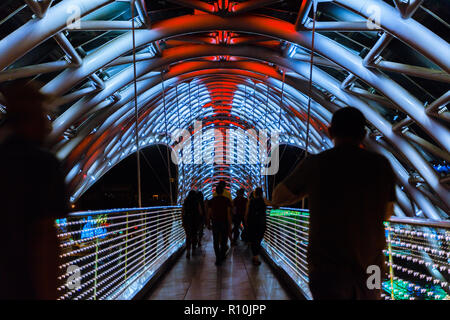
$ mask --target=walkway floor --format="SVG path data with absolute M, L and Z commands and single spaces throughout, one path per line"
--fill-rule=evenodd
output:
M 156 284 L 156 288 L 150 292 L 146 299 L 151 300 L 273 300 L 288 300 L 292 298 L 283 288 L 267 264 L 262 259 L 262 264 L 256 267 L 252 265 L 250 249 L 242 241 L 238 241 L 238 245 L 230 249 L 226 259 L 221 266 L 214 266 L 215 258 L 211 232 L 206 230 L 201 249 L 197 249 L 191 260 L 187 260 L 184 253 L 180 258 L 162 279 Z

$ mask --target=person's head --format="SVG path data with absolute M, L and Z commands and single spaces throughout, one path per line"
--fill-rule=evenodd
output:
M 2 86 L 0 90 L 3 102 L 6 107 L 5 124 L 13 133 L 38 143 L 42 143 L 51 131 L 51 122 L 48 117 L 48 113 L 46 109 L 47 105 L 52 98 L 43 94 L 38 90 L 40 89 L 37 83 L 24 80 L 19 80 Z
M 222 186 L 220 187 L 225 188 L 226 186 L 226 185 L 225 181 L 221 180 L 218 182 L 218 186 Z
M 237 191 L 236 195 L 237 193 L 237 196 L 242 197 L 244 196 L 245 190 L 242 188 L 241 188 Z
M 216 187 L 216 191 L 217 195 L 222 195 L 224 191 L 224 186 L 219 182 Z
M 259 198 L 263 197 L 263 191 L 261 187 L 257 187 L 254 192 L 254 196 L 255 198 Z
M 365 136 L 366 132 L 365 128 L 366 120 L 364 116 L 358 109 L 351 107 L 345 107 L 335 112 L 333 115 L 330 127 L 329 128 L 329 133 L 331 137 L 335 142 L 336 145 L 341 144 L 354 144 L 359 145 L 363 140 Z
M 204 196 L 202 192 L 201 191 L 197 191 L 197 198 L 201 201 L 205 200 L 204 199 Z
M 189 199 L 193 199 L 197 197 L 197 192 L 194 190 L 190 190 L 187 197 Z

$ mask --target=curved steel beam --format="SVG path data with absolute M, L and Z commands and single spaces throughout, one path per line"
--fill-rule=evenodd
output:
M 367 19 L 371 19 L 376 11 L 373 10 L 378 10 L 380 20 L 377 21 L 384 30 L 398 38 L 418 51 L 435 63 L 448 73 L 450 72 L 450 61 L 448 53 L 450 50 L 450 44 L 446 41 L 439 37 L 431 31 L 415 20 L 411 18 L 406 19 L 402 18 L 400 11 L 386 3 L 382 1 L 374 0 L 332 0 L 337 4 L 359 14 Z
M 110 122 L 104 126 L 102 127 L 111 127 L 111 129 L 113 130 L 117 130 L 115 129 L 119 127 L 117 125 L 111 126 L 110 123 L 112 122 Z M 100 145 L 96 145 L 95 147 L 91 148 L 91 150 L 98 150 L 98 149 Z M 133 113 L 130 111 L 127 113 L 131 116 L 133 116 Z M 90 165 L 85 165 L 82 167 L 88 168 L 89 166 Z M 79 154 L 80 153 L 84 154 L 84 151 L 80 150 Z M 96 134 L 100 133 L 102 131 L 97 131 Z M 245 76 L 248 77 L 248 75 Z M 194 75 L 193 77 L 195 77 Z M 110 135 L 111 137 L 111 134 Z
M 427 215 L 427 216 L 431 218 L 436 217 L 435 212 L 437 211 L 433 210 L 428 210 L 430 206 L 429 201 L 425 199 L 424 200 L 422 196 L 420 203 L 421 202 L 423 201 L 424 207 L 425 208 L 424 211 Z M 334 87 L 339 88 L 339 84 L 337 82 Z M 200 70 L 202 70 L 206 67 L 204 66 L 200 67 Z M 393 164 L 394 167 L 398 167 L 398 165 L 394 163 Z M 320 100 L 316 98 L 318 97 L 314 98 L 320 101 Z M 402 170 L 405 172 L 406 172 L 404 169 Z M 370 118 L 372 118 L 371 116 L 369 119 L 370 122 Z M 278 81 L 280 81 L 279 78 Z M 388 124 L 387 127 L 389 127 Z M 209 64 L 211 64 L 210 62 Z M 344 94 L 346 94 L 345 92 Z M 324 100 L 323 98 L 322 100 Z M 327 101 L 326 99 L 325 101 Z M 287 87 L 288 89 L 288 86 Z
M 244 16 L 223 18 L 212 15 L 203 15 L 199 16 L 185 16 L 169 19 L 155 24 L 151 30 L 135 30 L 136 47 L 142 46 L 151 42 L 188 33 L 196 33 L 220 29 L 254 33 L 295 43 L 306 48 L 311 48 L 311 31 L 296 32 L 294 26 L 287 22 L 259 16 Z M 438 121 L 427 115 L 422 104 L 406 90 L 377 70 L 371 70 L 363 65 L 363 59 L 355 55 L 332 40 L 317 33 L 315 41 L 315 51 L 358 77 L 386 96 L 400 109 L 413 119 L 439 144 L 446 150 L 450 150 L 450 131 Z M 43 89 L 44 93 L 62 94 L 89 75 L 131 50 L 131 33 L 129 32 L 113 40 L 99 50 L 86 57 L 79 68 L 67 70 L 51 81 Z
M 50 8 L 42 19 L 32 19 L 0 41 L 0 70 L 2 70 L 11 64 L 44 41 L 53 36 L 66 29 L 68 25 L 68 22 L 72 22 L 76 18 L 80 18 L 108 4 L 114 2 L 114 0 L 66 0 L 57 4 Z
M 280 87 L 281 79 L 279 74 L 274 69 L 259 63 L 254 63 L 245 62 L 241 63 L 235 63 L 230 65 L 226 64 L 222 64 L 223 67 L 234 68 L 238 67 L 240 69 L 250 70 L 251 72 L 244 73 L 246 76 L 261 80 L 262 81 L 267 80 L 266 76 L 268 74 L 275 78 L 278 78 L 278 83 L 272 81 L 272 85 Z M 190 72 L 203 70 L 203 74 L 207 75 L 211 70 L 208 69 L 219 67 L 215 62 L 214 64 L 208 63 L 201 63 L 196 62 L 192 63 L 183 63 L 183 65 L 187 65 L 187 68 L 179 66 L 172 69 L 166 77 L 167 80 L 184 74 Z M 288 81 L 287 83 L 295 86 L 296 88 L 306 92 L 307 88 L 306 84 L 296 81 L 295 84 Z M 123 95 L 121 105 L 126 102 L 131 101 L 131 93 Z M 93 125 L 86 129 L 85 132 L 91 132 L 97 125 L 101 123 L 101 119 L 100 121 L 95 121 Z M 293 89 L 286 87 L 287 92 L 301 98 L 296 91 Z M 316 88 L 313 93 L 314 94 L 313 98 L 322 99 Z M 151 85 L 156 85 L 160 81 L 159 77 L 154 77 Z M 82 141 L 84 138 L 79 136 L 69 143 L 74 143 L 74 141 Z M 265 73 L 264 75 L 259 77 L 252 75 L 251 71 L 257 74 Z M 60 158 L 65 158 L 64 154 L 68 154 L 65 151 L 63 155 L 60 154 Z M 323 103 L 330 105 L 329 101 L 324 101 Z M 128 97 L 125 102 L 124 98 L 126 95 Z M 100 134 L 97 130 L 96 135 Z M 140 97 L 137 99 L 143 101 Z M 307 100 L 303 100 L 304 104 Z M 83 151 L 82 155 L 87 151 Z
M 441 185 L 439 178 L 435 172 L 431 167 L 422 157 L 405 139 L 394 132 L 391 125 L 378 114 L 363 101 L 341 89 L 340 83 L 321 69 L 314 67 L 313 76 L 313 82 L 319 84 L 341 100 L 362 110 L 370 122 L 394 145 L 399 148 L 400 151 L 406 158 L 411 159 L 411 162 L 422 176 L 446 204 L 450 204 L 448 193 L 445 187 Z M 225 48 L 211 45 L 201 45 L 197 46 L 192 46 L 193 53 L 198 50 L 198 54 L 202 56 L 207 56 L 216 55 L 218 51 L 234 56 L 240 56 L 248 58 L 264 60 L 294 71 L 301 75 L 304 79 L 309 77 L 309 64 L 298 61 L 295 61 L 279 56 L 267 49 L 243 47 L 238 46 Z M 185 58 L 194 58 L 188 52 Z

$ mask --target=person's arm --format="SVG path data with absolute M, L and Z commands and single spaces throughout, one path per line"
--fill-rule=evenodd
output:
M 308 195 L 309 185 L 314 176 L 314 160 L 310 157 L 302 161 L 294 170 L 284 181 L 277 185 L 272 194 L 272 200 L 271 202 L 272 206 L 277 207 L 295 204 Z
M 392 201 L 388 202 L 385 215 L 385 221 L 388 221 L 394 213 L 394 203 L 395 202 Z

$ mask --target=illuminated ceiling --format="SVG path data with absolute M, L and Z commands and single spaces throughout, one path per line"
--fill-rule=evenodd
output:
M 437 219 L 447 218 L 450 206 L 448 166 L 450 161 L 449 93 L 450 47 L 448 41 L 448 10 L 434 1 L 409 1 L 345 0 L 319 1 L 315 26 L 310 116 L 308 106 L 313 17 L 312 0 L 287 1 L 253 0 L 232 2 L 226 1 L 175 0 L 167 1 L 136 1 L 132 11 L 130 1 L 94 0 L 27 1 L 3 1 L 0 5 L 0 82 L 29 77 L 43 82 L 42 92 L 58 96 L 52 107 L 53 131 L 49 140 L 67 170 L 67 181 L 74 201 L 117 163 L 136 151 L 136 136 L 141 148 L 154 144 L 175 145 L 169 135 L 179 127 L 193 133 L 195 121 L 203 121 L 205 131 L 211 128 L 279 131 L 281 143 L 304 148 L 308 136 L 308 152 L 315 153 L 333 146 L 325 131 L 333 111 L 346 106 L 356 107 L 364 113 L 369 122 L 370 133 L 364 145 L 387 155 L 398 177 L 396 214 Z M 222 178 L 232 182 L 232 186 L 248 188 L 264 181 L 255 165 L 179 165 L 180 197 L 191 187 L 200 188 L 208 195 L 214 182 Z M 137 101 L 139 131 L 136 135 L 135 96 Z M 204 144 L 204 151 L 214 145 L 214 138 Z M 309 118 L 310 132 L 306 133 Z

